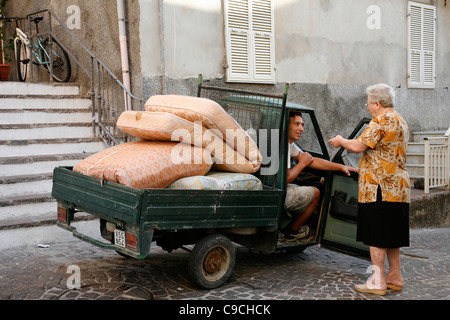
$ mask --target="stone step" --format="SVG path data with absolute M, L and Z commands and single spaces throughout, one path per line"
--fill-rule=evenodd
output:
M 57 206 L 56 204 L 56 200 L 52 198 L 52 200 L 40 202 L 30 203 L 26 204 L 12 205 L 0 207 L 0 221 L 5 220 L 19 219 L 30 218 L 42 215 L 56 215 Z
M 9 177 L 2 177 L 0 180 L 0 194 L 2 194 L 2 196 L 7 198 L 12 196 L 27 195 L 31 195 L 36 194 L 36 191 L 49 193 L 52 189 L 52 174 L 38 174 L 36 175 L 23 176 Z M 6 183 L 1 183 L 1 182 L 5 181 Z
M 37 156 L 13 157 L 0 157 L 0 177 L 23 175 L 42 174 L 53 172 L 54 168 L 60 166 L 73 166 L 82 160 L 93 154 L 94 153 L 76 153 L 74 154 L 61 154 Z
M 424 162 L 424 154 L 422 153 L 407 153 L 406 162 L 408 164 L 423 164 Z
M 437 130 L 433 131 L 415 132 L 413 132 L 413 141 L 416 142 L 423 142 L 423 139 L 426 137 L 439 137 L 444 135 L 446 131 L 447 130 Z
M 406 168 L 408 172 L 409 175 L 415 175 L 419 176 L 424 177 L 424 164 L 406 164 Z M 442 168 L 439 170 L 443 170 L 443 166 Z M 431 171 L 430 176 L 432 173 Z
M 89 110 L 91 107 L 91 100 L 82 98 L 74 97 L 70 98 L 57 96 L 55 97 L 45 97 L 47 98 L 40 97 L 36 98 L 24 97 L 16 97 L 2 96 L 0 100 L 0 109 L 5 110 L 18 110 L 22 109 L 27 110 L 40 110 L 81 109 Z
M 0 208 L 3 207 L 7 207 L 23 205 L 39 203 L 46 202 L 54 202 L 55 200 L 51 195 L 51 193 L 37 193 L 30 196 L 31 195 L 26 195 L 10 196 L 6 197 L 0 196 Z
M 409 142 L 407 146 L 407 150 L 406 151 L 407 153 L 424 154 L 424 145 L 426 145 L 422 142 Z
M 0 125 L 0 138 L 12 141 L 15 140 L 44 139 L 60 139 L 68 137 L 77 138 L 88 138 L 93 136 L 93 132 L 92 125 L 88 123 L 80 123 L 76 124 L 69 123 L 65 124 L 50 124 L 47 126 L 34 126 L 20 125 L 15 129 L 11 129 L 9 124 L 7 130 L 4 125 Z
M 105 146 L 104 142 L 99 137 L 92 137 L 90 138 L 77 138 L 55 139 L 45 139 L 23 140 L 0 140 L 0 155 L 5 157 L 22 156 L 30 156 L 54 154 L 90 153 L 97 152 L 104 150 Z
M 92 110 L 90 97 L 81 96 L 79 87 L 68 84 L 3 82 L 0 87 L 0 229 L 5 230 L 26 228 L 32 233 L 31 227 L 37 227 L 48 224 L 55 224 L 56 218 L 56 200 L 51 196 L 53 169 L 58 166 L 73 166 L 90 155 L 105 149 L 106 145 L 99 137 L 95 137 L 92 127 Z
M 407 170 L 409 175 L 412 176 L 419 176 L 423 177 L 424 175 L 424 165 L 422 164 L 406 164 L 406 170 Z
M 0 125 L 46 124 L 65 123 L 92 123 L 92 117 L 91 112 L 87 109 L 59 109 L 55 110 L 27 109 L 18 110 L 16 109 L 8 110 L 2 109 L 0 112 Z
M 80 90 L 78 86 L 74 85 L 61 84 L 53 83 L 36 83 L 20 82 L 6 81 L 0 83 L 0 95 L 11 96 L 27 96 L 31 95 L 40 96 L 55 96 L 59 95 L 64 96 L 77 96 L 80 94 Z

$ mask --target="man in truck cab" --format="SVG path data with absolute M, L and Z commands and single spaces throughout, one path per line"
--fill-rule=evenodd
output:
M 319 158 L 313 156 L 307 152 L 303 152 L 294 142 L 300 139 L 303 129 L 304 124 L 302 114 L 296 111 L 291 111 L 289 115 L 290 122 L 289 125 L 289 136 L 287 180 L 287 187 L 285 205 L 285 209 L 291 214 L 292 218 L 290 222 L 281 232 L 279 241 L 294 242 L 308 237 L 310 233 L 310 227 L 305 224 L 312 214 L 320 202 L 320 193 L 319 189 L 313 186 L 302 186 L 292 183 L 301 172 L 307 167 L 314 169 L 324 170 L 343 171 L 350 177 L 350 171 L 358 172 L 358 169 L 335 163 Z M 296 160 L 296 165 L 291 168 L 291 159 Z

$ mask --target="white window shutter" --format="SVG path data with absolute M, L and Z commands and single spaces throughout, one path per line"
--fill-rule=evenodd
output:
M 408 87 L 413 88 L 435 88 L 435 35 L 436 15 L 435 7 L 418 3 L 408 2 L 408 9 L 408 70 L 409 74 L 408 83 Z
M 423 55 L 423 86 L 434 88 L 435 86 L 435 7 L 428 8 L 424 6 L 423 11 L 422 45 Z
M 275 83 L 274 62 L 274 43 L 273 35 L 274 29 L 273 22 L 273 0 L 225 0 L 225 7 L 226 48 L 227 60 L 227 81 L 234 82 Z
M 249 4 L 247 0 L 228 0 L 226 3 L 225 13 L 226 29 L 226 41 L 227 61 L 228 65 L 227 72 L 227 79 L 237 81 L 248 81 L 251 79 L 250 60 L 249 52 L 250 50 L 250 22 L 248 18 L 250 9 Z
M 252 23 L 254 60 L 254 79 L 270 82 L 274 82 L 274 60 L 273 62 L 274 53 L 272 52 L 273 48 L 273 4 L 273 0 L 252 0 Z

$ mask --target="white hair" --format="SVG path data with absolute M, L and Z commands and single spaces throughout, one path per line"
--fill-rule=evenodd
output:
M 379 84 L 372 85 L 367 88 L 366 91 L 367 94 L 370 102 L 374 102 L 376 101 L 380 102 L 381 105 L 386 108 L 390 107 L 394 107 L 395 103 L 395 92 L 393 88 L 383 83 L 379 83 Z

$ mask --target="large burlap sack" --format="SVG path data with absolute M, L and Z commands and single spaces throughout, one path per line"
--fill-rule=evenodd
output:
M 167 188 L 174 189 L 187 189 L 210 190 L 262 190 L 263 186 L 260 180 L 252 174 L 220 172 L 216 172 L 210 171 L 204 176 L 193 176 L 179 179 L 170 184 Z
M 174 181 L 184 177 L 204 175 L 210 170 L 212 162 L 210 154 L 206 152 L 202 148 L 175 142 L 167 142 L 145 141 L 141 140 L 139 141 L 118 145 L 97 153 L 83 160 L 72 169 L 77 172 L 98 178 L 118 183 L 138 189 L 153 188 L 165 188 Z
M 201 126 L 202 122 L 193 122 L 172 113 L 164 112 L 136 111 L 125 111 L 120 116 L 117 122 L 117 127 L 124 132 L 144 140 L 159 141 L 177 141 L 205 148 L 205 150 L 211 153 L 214 162 L 213 167 L 217 170 L 234 172 L 239 173 L 252 173 L 258 170 L 259 166 L 252 163 L 243 155 L 234 149 L 222 139 L 221 133 L 217 134 L 217 130 L 211 130 Z
M 164 112 L 168 112 L 176 115 L 191 122 L 201 122 L 201 125 L 207 129 L 216 130 L 218 135 L 222 135 L 222 140 L 226 142 L 234 149 L 240 153 L 254 165 L 258 170 L 260 166 L 262 157 L 255 142 L 243 129 L 219 104 L 212 100 L 208 99 L 188 96 L 176 95 L 155 95 L 148 99 L 145 105 L 145 111 Z

